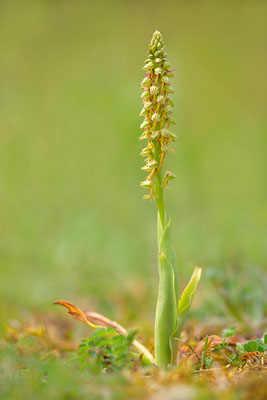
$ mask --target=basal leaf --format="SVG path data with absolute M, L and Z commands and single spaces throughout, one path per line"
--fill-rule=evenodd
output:
M 175 251 L 172 240 L 171 235 L 171 220 L 170 218 L 168 223 L 165 227 L 161 235 L 159 243 L 159 247 L 160 253 L 163 253 L 164 255 L 168 260 L 172 268 L 174 276 L 174 284 L 175 294 L 177 305 L 178 308 L 179 296 L 178 271 Z
M 171 359 L 170 338 L 175 329 L 177 320 L 177 306 L 175 292 L 175 279 L 172 266 L 164 253 L 160 253 L 158 257 L 159 259 L 159 287 L 157 304 L 155 322 L 155 341 L 156 361 L 158 366 L 163 369 L 166 370 Z

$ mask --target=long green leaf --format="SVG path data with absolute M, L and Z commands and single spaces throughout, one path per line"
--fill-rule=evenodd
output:
M 159 288 L 156 312 L 155 327 L 155 343 L 156 363 L 160 368 L 165 369 L 172 363 L 173 357 L 173 345 L 174 343 L 171 339 L 177 326 L 178 304 L 179 299 L 178 288 L 178 277 L 175 252 L 171 238 L 171 219 L 163 229 L 160 218 L 158 214 L 158 238 L 159 260 Z
M 175 280 L 173 268 L 165 254 L 160 253 L 158 257 L 159 261 L 159 286 L 157 303 L 155 321 L 155 349 L 156 363 L 159 368 L 166 370 L 171 362 L 171 358 L 170 338 L 176 326 L 177 316 L 177 306 L 175 292 Z
M 175 289 L 175 293 L 177 306 L 178 308 L 179 298 L 179 290 L 178 273 L 176 257 L 176 255 L 171 236 L 171 219 L 169 219 L 168 223 L 162 233 L 161 236 L 159 243 L 159 251 L 164 254 L 167 258 L 172 267 L 175 279 L 174 285 Z
M 180 299 L 178 309 L 178 316 L 182 315 L 186 311 L 187 311 L 190 306 L 192 302 L 193 297 L 198 285 L 199 281 L 201 277 L 202 270 L 198 267 L 196 267 L 188 284 L 184 290 Z

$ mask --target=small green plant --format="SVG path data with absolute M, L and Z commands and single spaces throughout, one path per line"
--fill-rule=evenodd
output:
M 213 349 L 213 353 L 220 353 L 227 359 L 228 363 L 234 366 L 239 366 L 249 361 L 256 362 L 261 362 L 262 358 L 267 350 L 267 335 L 265 334 L 263 338 L 258 338 L 250 340 L 244 343 L 237 343 L 234 347 L 230 345 L 230 341 L 226 338 L 233 335 L 229 334 L 228 336 L 224 338 L 222 343 L 217 346 Z M 235 330 L 235 326 L 232 326 L 227 329 L 230 329 L 229 333 L 232 333 L 231 330 Z M 231 347 L 231 354 L 226 355 L 226 353 Z M 232 351 L 235 349 L 235 352 Z
M 263 339 L 258 338 L 256 339 L 251 340 L 242 344 L 237 344 L 237 346 L 238 350 L 242 353 L 251 352 L 258 352 L 263 353 L 267 351 L 267 334 L 265 334 Z
M 201 369 L 208 368 L 211 366 L 213 359 L 212 357 L 206 357 L 206 355 L 208 347 L 209 336 L 207 335 L 205 340 L 204 347 L 202 352 L 201 363 Z
M 222 333 L 222 337 L 225 338 L 230 337 L 234 335 L 235 335 L 236 331 L 236 325 L 232 325 L 227 328 L 223 329 Z
M 83 339 L 79 347 L 78 358 L 83 367 L 89 367 L 96 372 L 105 371 L 114 372 L 126 368 L 132 368 L 134 364 L 135 356 L 131 349 L 137 330 L 130 331 L 125 335 L 120 334 L 111 326 L 107 328 L 98 328 L 94 330 L 91 336 L 87 339 Z
M 168 62 L 162 35 L 157 31 L 153 34 L 149 49 L 149 57 L 145 62 L 143 69 L 147 72 L 141 84 L 142 91 L 143 107 L 140 116 L 144 117 L 144 121 L 140 127 L 143 131 L 140 140 L 146 140 L 147 144 L 140 154 L 145 157 L 145 165 L 141 168 L 148 173 L 146 179 L 140 185 L 149 191 L 143 198 L 156 200 L 158 211 L 157 235 L 158 241 L 159 285 L 155 321 L 155 356 L 157 366 L 165 370 L 177 361 L 177 345 L 178 341 L 174 340 L 180 334 L 185 314 L 189 307 L 201 276 L 201 268 L 196 268 L 188 285 L 179 300 L 179 279 L 175 252 L 171 237 L 171 220 L 167 216 L 164 200 L 164 191 L 169 181 L 175 178 L 174 174 L 164 168 L 164 161 L 167 154 L 171 150 L 171 146 L 176 137 L 170 128 L 175 122 L 172 116 L 173 103 L 169 95 L 174 92 L 169 80 L 173 75 Z

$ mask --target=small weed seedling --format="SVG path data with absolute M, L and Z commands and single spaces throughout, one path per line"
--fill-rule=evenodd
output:
M 250 363 L 263 364 L 264 362 L 264 358 L 267 351 L 267 334 L 265 334 L 262 340 L 259 338 L 251 340 L 243 344 L 237 344 L 237 347 L 241 356 L 239 358 L 241 363 L 245 364 Z
M 112 326 L 105 328 L 99 328 L 95 329 L 91 336 L 87 339 L 83 339 L 79 347 L 78 358 L 82 365 L 86 367 L 90 365 L 92 370 L 96 372 L 106 371 L 113 372 L 126 368 L 132 368 L 135 360 L 134 353 L 130 350 L 137 331 L 131 331 L 126 335 L 119 334 Z
M 204 347 L 202 352 L 201 363 L 201 370 L 203 370 L 205 368 L 210 368 L 208 367 L 212 364 L 213 358 L 211 357 L 206 357 L 208 346 L 209 336 L 207 335 L 205 340 Z
M 213 349 L 213 353 L 220 353 L 227 359 L 228 363 L 234 366 L 243 366 L 248 363 L 264 364 L 264 358 L 267 351 L 267 334 L 265 334 L 263 338 L 258 338 L 250 340 L 244 343 L 237 343 L 234 347 L 230 345 L 228 338 L 235 332 L 236 327 L 233 325 L 223 331 L 224 334 L 228 333 L 227 336 L 224 336 L 223 342 L 217 346 Z M 231 347 L 231 354 L 226 355 L 226 353 Z

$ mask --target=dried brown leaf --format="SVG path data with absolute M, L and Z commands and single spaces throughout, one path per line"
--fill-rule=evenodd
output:
M 61 305 L 65 307 L 69 310 L 69 314 L 71 314 L 74 318 L 78 319 L 86 324 L 93 329 L 100 327 L 92 323 L 86 316 L 84 312 L 83 312 L 78 308 L 72 304 L 68 302 L 61 300 L 59 300 L 53 303 Z
M 85 315 L 87 319 L 89 319 L 92 323 L 100 325 L 104 327 L 108 327 L 111 326 L 115 329 L 116 329 L 119 334 L 126 334 L 126 329 L 119 324 L 118 322 L 114 321 L 113 321 L 102 315 L 98 313 L 94 312 L 85 312 L 84 315 Z
M 93 329 L 100 327 L 108 327 L 110 326 L 117 330 L 118 334 L 123 334 L 124 336 L 127 332 L 127 330 L 115 321 L 113 321 L 102 315 L 95 312 L 83 312 L 71 303 L 61 300 L 54 302 L 54 304 L 58 304 L 63 306 L 67 308 L 69 312 L 74 318 L 78 319 L 83 322 L 89 326 Z M 144 355 L 153 365 L 155 362 L 153 355 L 148 351 L 148 349 L 136 340 L 134 339 L 133 344 L 139 353 Z

